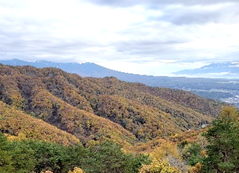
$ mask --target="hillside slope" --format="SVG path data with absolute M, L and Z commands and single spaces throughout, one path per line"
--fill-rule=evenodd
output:
M 192 92 L 202 97 L 214 99 L 232 104 L 239 107 L 239 91 L 238 68 L 238 63 L 234 62 L 225 63 L 217 64 L 211 64 L 198 69 L 182 71 L 177 74 L 186 74 L 186 76 L 192 76 L 189 78 L 183 77 L 177 77 L 155 76 L 142 75 L 125 73 L 109 69 L 93 63 L 83 63 L 81 64 L 73 62 L 71 63 L 59 63 L 48 61 L 43 61 L 29 62 L 16 59 L 11 60 L 0 60 L 0 63 L 7 65 L 19 66 L 30 65 L 38 68 L 49 67 L 55 67 L 63 70 L 69 73 L 74 73 L 79 75 L 83 77 L 100 77 L 100 78 L 113 76 L 120 80 L 131 82 L 137 82 L 145 84 L 149 86 L 158 87 L 164 87 L 174 89 L 179 89 Z M 217 78 L 212 78 L 212 75 L 216 75 Z M 227 77 L 231 79 L 221 79 Z M 190 78 L 194 75 L 195 75 L 195 78 Z M 231 74 L 228 76 L 226 75 Z
M 18 110 L 12 108 L 1 101 L 0 102 L 0 121 L 1 119 L 0 127 L 0 131 L 9 135 L 10 135 L 15 138 L 30 138 L 34 140 L 43 140 L 49 142 L 54 142 L 59 143 L 64 145 L 79 144 L 80 144 L 80 141 L 75 136 L 70 134 L 55 127 L 41 120 L 24 113 Z
M 163 88 L 155 88 L 137 83 L 122 82 L 113 77 L 101 79 L 93 78 L 84 78 L 74 74 L 70 74 L 55 68 L 46 68 L 38 69 L 30 66 L 18 67 L 0 65 L 0 99 L 14 109 L 20 109 L 26 113 L 36 117 L 74 135 L 85 143 L 85 142 L 109 139 L 121 144 L 126 145 L 139 141 L 150 140 L 159 137 L 168 136 L 176 133 L 180 133 L 189 129 L 195 129 L 200 128 L 202 124 L 210 123 L 216 115 L 218 115 L 223 105 L 216 101 L 202 98 L 191 93 L 179 90 L 174 90 Z

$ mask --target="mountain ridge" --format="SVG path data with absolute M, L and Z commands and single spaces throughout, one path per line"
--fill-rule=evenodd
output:
M 13 109 L 20 109 L 25 113 L 41 119 L 46 122 L 77 137 L 84 144 L 95 141 L 109 139 L 122 145 L 126 146 L 139 141 L 151 140 L 158 137 L 169 136 L 177 133 L 181 133 L 190 129 L 200 129 L 202 125 L 210 123 L 219 113 L 224 104 L 218 102 L 213 100 L 202 98 L 189 92 L 180 90 L 173 90 L 162 88 L 156 88 L 137 83 L 132 83 L 121 81 L 113 77 L 99 78 L 84 78 L 78 75 L 68 73 L 56 68 L 37 68 L 29 66 L 19 67 L 21 66 L 8 66 L 0 65 L 0 100 L 9 105 Z
M 111 69 L 106 68 L 92 62 L 79 63 L 75 62 L 67 62 L 63 63 L 59 62 L 55 62 L 43 60 L 34 61 L 30 62 L 17 59 L 13 59 L 11 60 L 0 60 L 0 64 L 1 63 L 5 65 L 14 65 L 12 66 L 20 65 L 18 66 L 28 65 L 33 66 L 39 68 L 50 67 L 54 67 L 59 68 L 67 72 L 71 73 L 75 73 L 80 75 L 84 77 L 104 77 L 111 76 L 108 74 L 112 73 L 112 76 L 116 77 L 122 80 L 121 74 L 122 75 L 128 75 L 132 77 L 132 75 L 147 77 L 166 77 L 168 76 L 164 76 L 142 75 L 123 72 L 122 72 Z M 235 75 L 239 73 L 239 62 L 225 62 L 223 63 L 212 63 L 208 65 L 203 66 L 199 68 L 193 69 L 188 69 L 175 72 L 172 74 L 180 75 L 182 76 L 169 76 L 171 77 L 169 78 L 181 78 L 190 77 L 190 75 L 194 78 L 205 78 L 205 76 L 200 77 L 198 74 L 196 77 L 196 74 L 211 73 L 224 73 L 231 72 L 232 74 L 235 73 L 233 76 L 228 76 L 229 78 L 232 77 L 239 78 Z M 221 78 L 226 78 L 227 76 L 222 74 Z M 183 76 L 181 75 L 185 75 L 187 76 Z M 221 76 L 217 76 L 215 77 L 219 77 Z
M 28 62 L 16 59 L 12 60 L 0 60 L 0 63 L 7 65 L 14 65 L 14 66 L 18 65 L 22 66 L 25 65 L 29 65 L 37 67 L 54 67 L 59 68 L 69 73 L 74 73 L 79 75 L 83 77 L 100 77 L 98 78 L 108 77 L 112 76 L 118 78 L 120 80 L 128 82 L 136 82 L 145 84 L 149 86 L 156 87 L 162 87 L 174 89 L 178 89 L 192 92 L 203 97 L 208 98 L 214 99 L 232 104 L 239 107 L 239 79 L 230 79 L 208 78 L 194 78 L 178 77 L 156 76 L 152 76 L 132 74 L 120 72 L 114 70 L 108 69 L 93 63 L 86 63 L 82 64 L 76 63 L 57 63 L 46 61 Z M 210 68 L 214 65 L 209 65 L 204 68 Z
M 200 76 L 211 75 L 209 74 L 214 74 L 215 77 L 229 78 L 233 79 L 234 78 L 238 78 L 239 74 L 239 62 L 227 62 L 223 63 L 214 63 L 207 65 L 204 66 L 196 69 L 184 70 L 176 72 L 173 74 L 180 75 L 186 75 L 194 77 Z

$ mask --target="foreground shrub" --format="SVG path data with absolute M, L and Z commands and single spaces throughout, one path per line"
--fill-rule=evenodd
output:
M 144 165 L 139 171 L 139 173 L 181 173 L 181 171 L 174 167 L 171 167 L 167 160 L 163 160 L 161 161 L 154 159 L 150 165 Z

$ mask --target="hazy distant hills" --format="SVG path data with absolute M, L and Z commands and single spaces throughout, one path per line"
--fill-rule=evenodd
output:
M 12 59 L 14 60 L 0 60 L 0 64 L 1 63 L 5 65 L 21 66 L 28 65 L 39 68 L 49 67 L 53 67 L 58 68 L 70 73 L 75 73 L 80 75 L 83 77 L 100 77 L 113 76 L 117 76 L 122 73 L 120 72 L 119 72 L 105 68 L 96 64 L 92 63 L 81 63 L 83 64 L 77 63 L 59 63 L 48 61 L 41 61 L 29 62 L 16 59 Z
M 225 101 L 232 104 L 239 106 L 239 79 L 235 79 L 207 78 L 196 78 L 176 77 L 156 76 L 152 76 L 132 74 L 120 72 L 114 70 L 108 69 L 93 63 L 85 63 L 81 64 L 77 63 L 57 63 L 48 61 L 44 61 L 28 62 L 16 59 L 11 60 L 0 60 L 0 63 L 8 65 L 20 66 L 27 65 L 33 66 L 38 68 L 47 67 L 54 67 L 59 68 L 65 71 L 70 73 L 74 73 L 78 74 L 83 77 L 98 77 L 100 78 L 113 76 L 120 80 L 131 82 L 137 82 L 145 84 L 149 86 L 166 87 L 166 88 L 181 89 L 189 91 L 197 94 L 204 97 L 209 98 Z M 191 70 L 185 70 L 177 73 L 180 74 L 188 75 L 192 76 L 200 73 L 205 75 L 210 73 L 211 74 L 223 74 L 225 78 L 227 74 L 233 74 L 233 76 L 239 78 L 239 68 L 237 63 L 225 63 L 221 64 L 211 64 L 203 67 L 199 69 Z
M 177 72 L 176 72 L 173 74 L 180 75 L 185 75 L 197 77 L 198 76 L 209 76 L 225 78 L 235 78 L 239 79 L 239 62 L 228 62 L 224 63 L 215 63 L 204 66 L 200 68 L 189 70 L 184 70 Z
M 83 77 L 100 77 L 100 78 L 113 76 L 121 80 L 132 82 L 136 82 L 143 83 L 150 86 L 157 86 L 175 88 L 181 88 L 185 87 L 185 84 L 190 82 L 191 84 L 194 83 L 198 84 L 198 81 L 204 82 L 208 82 L 208 79 L 198 78 L 173 77 L 159 76 L 153 76 L 133 74 L 126 73 L 113 70 L 103 67 L 94 63 L 81 63 L 83 64 L 75 63 L 59 63 L 47 61 L 41 61 L 29 62 L 16 59 L 11 60 L 0 60 L 0 64 L 18 66 L 28 65 L 33 66 L 38 68 L 49 67 L 54 67 L 59 68 L 65 71 L 70 73 L 74 73 L 78 74 Z M 204 74 L 208 73 L 213 74 L 220 73 L 225 76 L 225 74 L 232 74 L 239 79 L 239 64 L 235 63 L 225 63 L 221 64 L 211 64 L 207 66 L 202 67 L 198 69 L 190 70 L 185 70 L 174 73 L 180 75 L 187 75 L 191 76 L 200 74 Z M 222 79 L 209 79 L 216 82 L 224 80 Z

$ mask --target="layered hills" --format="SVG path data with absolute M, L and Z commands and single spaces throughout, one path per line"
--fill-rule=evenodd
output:
M 229 78 L 238 78 L 239 74 L 239 62 L 227 62 L 223 63 L 214 63 L 204 66 L 200 68 L 189 70 L 184 70 L 176 72 L 175 73 L 175 74 L 180 75 L 185 75 L 197 77 L 198 76 L 207 76 L 209 75 L 214 77 Z
M 68 73 L 56 68 L 43 68 L 39 69 L 31 66 L 12 66 L 0 65 L 0 97 L 1 115 L 0 130 L 11 135 L 16 136 L 20 133 L 26 136 L 45 140 L 44 135 L 52 138 L 63 137 L 56 142 L 62 143 L 79 142 L 85 144 L 97 141 L 109 139 L 125 146 L 130 145 L 139 141 L 147 141 L 158 138 L 166 137 L 193 129 L 200 129 L 202 125 L 210 123 L 219 113 L 223 104 L 211 99 L 206 99 L 186 91 L 155 87 L 151 87 L 138 83 L 123 82 L 113 77 L 99 78 L 85 78 L 75 74 Z
M 227 102 L 236 106 L 239 107 L 239 91 L 238 68 L 238 63 L 234 62 L 217 64 L 217 63 L 205 66 L 198 69 L 190 70 L 186 70 L 174 73 L 183 76 L 181 75 L 192 76 L 196 78 L 177 77 L 155 76 L 140 75 L 134 74 L 125 73 L 109 69 L 93 63 L 81 63 L 83 64 L 75 63 L 59 63 L 48 61 L 41 61 L 29 62 L 16 59 L 11 60 L 0 60 L 0 63 L 7 65 L 20 66 L 28 65 L 33 66 L 39 68 L 49 67 L 53 67 L 61 69 L 69 73 L 75 73 L 83 77 L 97 77 L 101 78 L 111 76 L 116 77 L 117 79 L 129 82 L 137 82 L 145 84 L 149 86 L 158 87 L 163 87 L 175 89 L 180 89 L 192 92 L 203 97 L 208 98 L 215 99 L 221 101 Z M 204 76 L 206 78 L 197 78 L 200 76 Z M 218 78 L 208 78 L 213 76 Z M 228 78 L 229 79 L 223 79 L 221 78 Z M 229 76 L 226 74 L 231 74 Z

